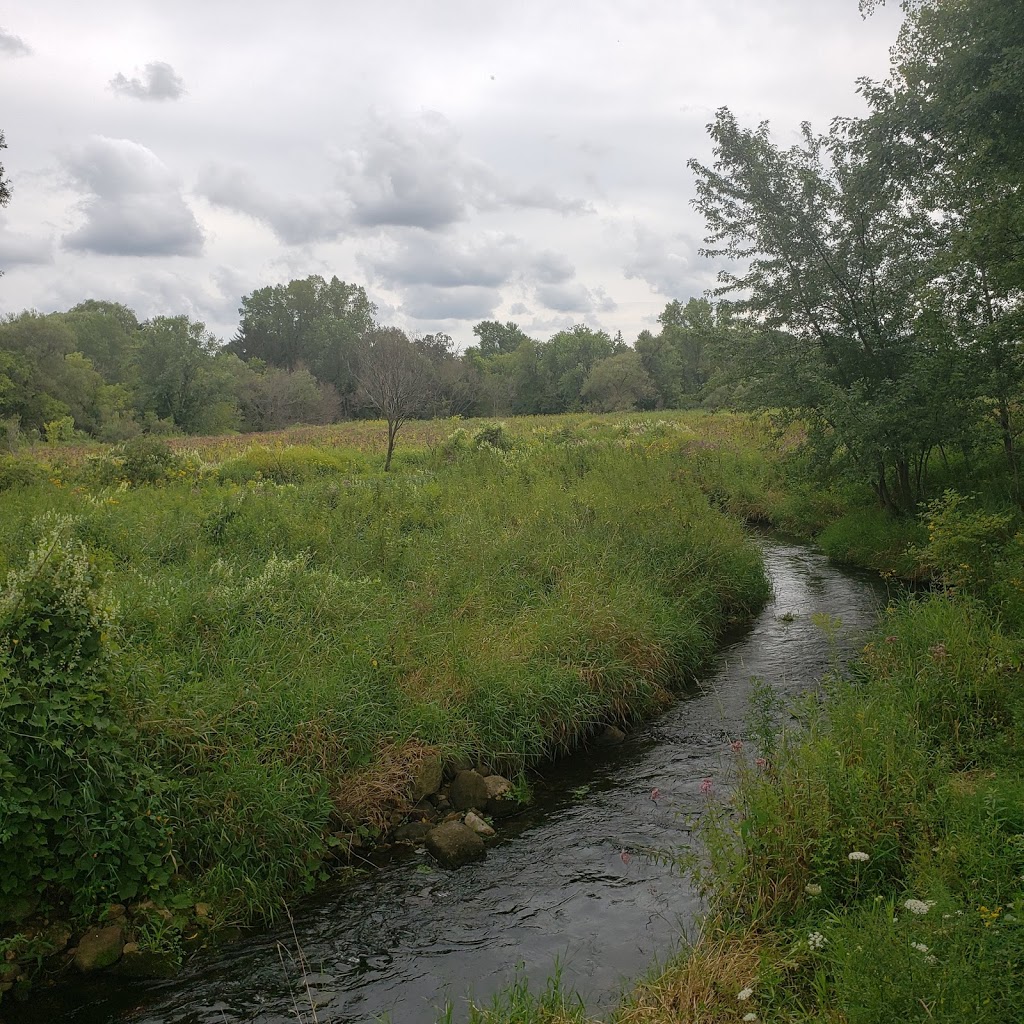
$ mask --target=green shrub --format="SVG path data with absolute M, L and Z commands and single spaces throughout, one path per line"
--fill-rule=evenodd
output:
M 11 572 L 0 598 L 0 706 L 5 726 L 0 736 L 0 784 L 4 812 L 0 822 L 0 920 L 13 905 L 46 892 L 67 896 L 74 907 L 87 908 L 100 901 L 132 898 L 169 877 L 157 824 L 151 814 L 153 797 L 149 773 L 132 759 L 127 745 L 130 738 L 111 693 L 115 609 L 106 602 L 85 549 L 67 540 L 67 523 L 56 526 L 30 555 L 25 568 Z
M 266 479 L 280 484 L 301 483 L 325 477 L 353 472 L 359 468 L 359 464 L 351 457 L 329 449 L 298 445 L 281 448 L 269 448 L 257 445 L 250 448 L 241 456 L 227 461 L 221 465 L 218 476 L 224 482 L 244 483 L 253 480 Z
M 179 479 L 187 473 L 182 459 L 166 440 L 144 433 L 111 448 L 104 454 L 90 460 L 84 475 L 89 482 L 103 486 L 127 483 L 132 486 L 153 485 Z
M 47 478 L 47 468 L 36 459 L 29 457 L 19 457 L 8 455 L 0 455 L 0 492 L 15 486 L 29 486 L 41 482 Z

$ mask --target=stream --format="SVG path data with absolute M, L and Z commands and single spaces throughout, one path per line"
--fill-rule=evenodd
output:
M 96 976 L 35 995 L 27 1006 L 2 1008 L 10 1024 L 31 1020 L 80 1024 L 282 1024 L 296 1021 L 345 1024 L 390 1020 L 397 1024 L 435 1024 L 450 1000 L 455 1021 L 465 1020 L 468 998 L 481 1002 L 520 975 L 539 988 L 559 965 L 563 982 L 580 993 L 595 1014 L 614 1006 L 626 985 L 676 949 L 680 934 L 690 934 L 700 901 L 676 869 L 643 851 L 676 849 L 688 842 L 687 820 L 705 806 L 704 779 L 718 792 L 728 787 L 737 756 L 755 757 L 750 745 L 738 756 L 729 744 L 745 735 L 752 678 L 761 678 L 787 694 L 813 688 L 836 656 L 848 657 L 875 619 L 883 596 L 873 577 L 842 571 L 812 549 L 771 538 L 761 541 L 775 596 L 750 625 L 726 638 L 712 671 L 660 716 L 632 731 L 621 746 L 582 753 L 556 763 L 535 787 L 535 803 L 524 813 L 503 823 L 485 861 L 453 871 L 438 868 L 422 850 L 395 855 L 375 871 L 352 881 L 329 884 L 291 907 L 294 920 L 201 956 L 173 980 L 132 984 Z M 816 611 L 838 617 L 842 624 L 835 649 L 810 618 Z M 303 987 L 298 950 L 304 958 L 311 998 Z

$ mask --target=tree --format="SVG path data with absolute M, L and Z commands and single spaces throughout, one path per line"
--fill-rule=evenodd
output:
M 999 437 L 1019 502 L 1024 498 L 1021 485 L 1019 396 L 1024 386 L 1024 193 L 1019 184 L 1024 160 L 1024 135 L 1020 130 L 1020 111 L 1024 105 L 1024 23 L 1017 5 L 1000 0 L 904 0 L 907 16 L 894 49 L 891 75 L 883 84 L 864 80 L 859 84 L 872 109 L 871 117 L 849 125 L 859 141 L 879 161 L 886 161 L 942 226 L 948 241 L 937 256 L 931 304 L 972 367 L 967 374 Z M 877 3 L 865 0 L 861 8 L 871 10 Z
M 364 336 L 359 363 L 359 384 L 367 400 L 387 422 L 387 451 L 384 470 L 390 470 L 397 434 L 404 423 L 422 411 L 428 402 L 431 391 L 431 375 L 429 362 L 400 329 L 392 328 L 377 328 Z
M 708 128 L 716 146 L 714 167 L 689 162 L 697 177 L 697 205 L 710 229 L 704 254 L 739 261 L 746 269 L 721 273 L 718 295 L 737 290 L 743 296 L 734 308 L 759 330 L 760 352 L 748 348 L 748 364 L 757 381 L 756 397 L 761 405 L 791 410 L 810 422 L 813 439 L 826 456 L 851 463 L 873 484 L 880 501 L 893 511 L 909 511 L 920 497 L 923 473 L 932 448 L 944 439 L 945 422 L 954 422 L 960 397 L 946 388 L 927 392 L 935 337 L 924 339 L 920 322 L 934 257 L 943 235 L 925 209 L 886 166 L 856 144 L 847 128 L 836 124 L 827 136 L 816 135 L 804 124 L 801 143 L 784 152 L 772 143 L 766 122 L 753 131 L 742 129 L 725 107 Z M 948 418 L 920 415 L 921 404 L 948 406 Z
M 504 324 L 496 321 L 484 321 L 474 325 L 473 332 L 479 339 L 479 349 L 482 355 L 486 357 L 513 352 L 525 341 L 531 340 L 514 322 L 509 321 Z
M 232 377 L 225 362 L 217 359 L 220 348 L 217 339 L 206 330 L 205 324 L 183 316 L 157 317 L 142 326 L 137 354 L 138 395 L 141 407 L 162 419 L 171 419 L 176 427 L 188 433 L 213 432 L 234 426 L 237 415 Z
M 376 310 L 362 287 L 346 283 L 333 276 L 328 283 L 318 275 L 280 285 L 264 287 L 243 298 L 239 312 L 241 317 L 239 329 L 227 348 L 244 360 L 259 358 L 270 366 L 291 370 L 306 367 L 320 382 L 334 384 L 344 404 L 349 405 L 357 385 L 356 359 L 362 338 L 372 327 Z
M 582 388 L 581 396 L 589 408 L 597 412 L 631 411 L 639 407 L 650 406 L 657 397 L 657 390 L 643 365 L 640 355 L 629 349 L 596 362 Z
M 588 375 L 597 362 L 612 355 L 614 351 L 614 345 L 609 335 L 602 331 L 597 331 L 580 324 L 554 335 L 541 349 L 540 359 L 548 384 L 548 391 L 544 408 L 537 411 L 552 413 L 580 410 L 582 403 L 581 393 Z
M 11 193 L 9 182 L 4 175 L 4 168 L 2 163 L 0 163 L 0 207 L 4 207 L 9 204 Z M 7 148 L 5 140 L 4 132 L 0 129 L 0 150 Z

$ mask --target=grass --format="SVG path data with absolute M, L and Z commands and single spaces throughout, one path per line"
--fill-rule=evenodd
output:
M 414 448 L 412 431 L 392 473 L 384 475 L 361 447 L 366 425 L 300 435 L 301 444 L 202 442 L 171 457 L 149 441 L 48 465 L 46 478 L 12 483 L 1 495 L 0 568 L 16 568 L 60 520 L 63 545 L 86 552 L 118 617 L 105 643 L 111 666 L 105 710 L 123 728 L 127 776 L 148 779 L 139 795 L 164 859 L 147 897 L 209 903 L 220 921 L 247 921 L 273 916 L 286 893 L 316 884 L 335 857 L 400 813 L 417 758 L 438 753 L 448 762 L 471 757 L 509 775 L 582 744 L 602 723 L 631 721 L 659 706 L 712 654 L 719 632 L 757 607 L 768 594 L 758 555 L 735 521 L 708 502 L 708 467 L 694 467 L 695 445 L 726 447 L 749 428 L 740 418 L 714 417 L 702 438 L 699 419 L 587 417 L 450 433 L 435 446 Z M 117 877 L 89 871 L 75 882 L 77 906 L 124 899 Z M 97 821 L 95 825 L 114 846 L 123 824 Z M 59 897 L 39 878 L 34 895 Z M 116 787 L 105 801 L 117 812 Z

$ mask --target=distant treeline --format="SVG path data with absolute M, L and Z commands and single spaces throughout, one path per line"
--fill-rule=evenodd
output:
M 0 323 L 0 416 L 11 439 L 21 434 L 61 441 L 81 434 L 115 442 L 140 433 L 210 433 L 275 429 L 299 422 L 318 424 L 378 414 L 361 385 L 361 366 L 375 335 L 396 330 L 376 325 L 376 309 L 361 286 L 315 276 L 259 289 L 242 299 L 239 329 L 226 345 L 188 316 L 160 316 L 144 322 L 120 303 L 89 299 L 60 314 L 21 313 Z M 669 303 L 660 317 L 659 333 L 642 332 L 633 347 L 601 330 L 579 325 L 541 341 L 530 337 L 514 323 L 483 321 L 473 328 L 478 343 L 460 353 L 446 333 L 403 339 L 417 355 L 418 371 L 430 379 L 415 414 L 423 417 L 527 414 L 644 409 L 693 405 L 704 395 L 722 339 L 729 333 L 728 305 L 694 299 Z

